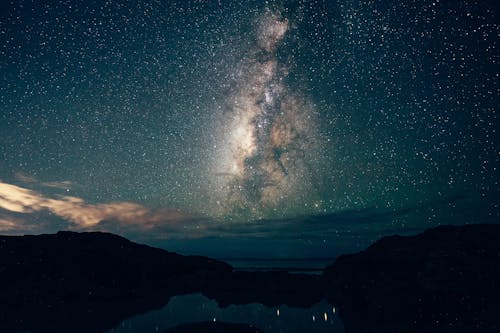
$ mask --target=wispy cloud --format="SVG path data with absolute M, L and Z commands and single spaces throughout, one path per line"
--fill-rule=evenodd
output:
M 75 229 L 89 229 L 98 228 L 103 221 L 125 227 L 133 226 L 142 230 L 151 230 L 163 224 L 178 225 L 189 216 L 175 209 L 167 209 L 153 210 L 139 204 L 130 202 L 116 202 L 97 204 L 89 204 L 82 198 L 71 196 L 61 196 L 51 197 L 34 190 L 0 181 L 0 208 L 4 212 L 0 217 L 0 231 L 15 230 L 17 226 L 25 228 L 25 223 L 30 214 L 48 212 L 69 222 L 69 227 Z M 19 216 L 26 216 L 25 219 Z
M 13 230 L 17 228 L 18 223 L 15 222 L 13 218 L 6 218 L 0 217 L 0 232 L 3 232 Z
M 52 188 L 65 189 L 65 190 L 69 189 L 73 187 L 73 182 L 67 180 L 61 181 L 57 181 L 43 182 L 38 180 L 34 177 L 21 172 L 16 172 L 14 175 L 15 179 L 23 183 L 28 184 L 37 185 L 43 187 L 48 187 Z
M 0 181 L 0 233 L 28 233 L 51 232 L 62 229 L 85 230 L 98 230 L 112 232 L 131 237 L 145 237 L 149 239 L 160 239 L 229 238 L 300 240 L 301 239 L 313 240 L 336 239 L 350 237 L 357 237 L 361 234 L 372 238 L 376 235 L 402 230 L 397 222 L 418 211 L 430 208 L 437 210 L 464 199 L 460 196 L 431 201 L 415 206 L 398 209 L 365 209 L 344 211 L 323 215 L 311 215 L 299 217 L 239 222 L 222 221 L 196 216 L 174 209 L 152 209 L 140 204 L 131 202 L 115 202 L 92 204 L 77 196 L 61 195 L 48 195 L 46 189 L 37 190 L 42 183 L 32 177 L 19 175 L 15 178 L 32 188 Z M 409 225 L 404 228 L 407 233 L 413 230 Z

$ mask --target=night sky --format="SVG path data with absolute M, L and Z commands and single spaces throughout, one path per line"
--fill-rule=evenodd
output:
M 181 252 L 217 255 L 324 256 L 365 246 L 382 235 L 411 233 L 441 224 L 499 223 L 499 149 L 497 110 L 499 103 L 499 25 L 497 1 L 480 0 L 264 1 L 169 1 L 163 0 L 63 1 L 14 1 L 0 4 L 0 234 L 50 233 L 61 229 L 109 231 Z

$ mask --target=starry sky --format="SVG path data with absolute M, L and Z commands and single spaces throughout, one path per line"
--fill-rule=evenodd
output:
M 441 224 L 490 223 L 499 222 L 499 149 L 497 110 L 499 103 L 498 5 L 491 0 L 384 0 L 238 1 L 184 0 L 34 1 L 12 0 L 0 4 L 0 232 L 6 234 L 53 232 L 61 229 L 109 231 L 180 251 L 222 255 L 242 247 L 241 254 L 313 256 L 361 247 L 385 234 L 410 233 Z

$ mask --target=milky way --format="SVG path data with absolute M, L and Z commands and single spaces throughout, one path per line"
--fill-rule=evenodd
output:
M 254 21 L 255 45 L 247 51 L 243 61 L 239 65 L 235 87 L 227 97 L 226 104 L 219 130 L 221 134 L 217 145 L 217 158 L 214 166 L 217 185 L 217 200 L 219 211 L 225 214 L 260 217 L 273 210 L 284 207 L 284 202 L 292 200 L 302 193 L 311 193 L 312 189 L 311 169 L 306 157 L 317 152 L 318 145 L 314 109 L 309 100 L 300 93 L 290 89 L 285 82 L 289 69 L 289 64 L 279 62 L 277 52 L 290 28 L 290 22 L 277 11 L 265 10 L 263 14 Z
M 430 0 L 412 1 L 289 0 L 207 1 L 194 0 L 86 1 L 20 0 L 0 3 L 0 183 L 0 224 L 12 232 L 23 230 L 56 230 L 62 226 L 98 225 L 115 218 L 121 229 L 135 219 L 152 229 L 155 224 L 196 225 L 193 221 L 211 221 L 230 230 L 257 219 L 279 221 L 321 215 L 358 217 L 344 220 L 350 231 L 410 230 L 445 223 L 497 222 L 500 216 L 498 200 L 500 156 L 498 134 L 499 77 L 498 10 L 493 1 L 465 0 L 459 2 Z M 25 208 L 34 200 L 38 210 Z

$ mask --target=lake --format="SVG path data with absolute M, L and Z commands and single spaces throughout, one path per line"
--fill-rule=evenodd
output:
M 220 308 L 215 301 L 211 300 L 200 294 L 191 294 L 172 297 L 168 303 L 163 308 L 143 314 L 135 316 L 124 321 L 107 333 L 158 332 L 163 332 L 175 326 L 182 324 L 203 321 L 219 321 L 251 324 L 263 331 L 269 333 L 287 332 L 294 333 L 304 332 L 317 333 L 327 332 L 332 333 L 340 333 L 344 332 L 342 324 L 335 308 L 331 305 L 325 302 L 318 303 L 309 308 L 292 308 L 287 306 L 269 307 L 256 303 L 244 305 L 232 305 L 225 308 Z
M 299 258 L 281 259 L 255 259 L 238 258 L 234 259 L 221 259 L 235 268 L 235 270 L 252 271 L 263 271 L 276 270 L 287 271 L 291 273 L 298 273 L 321 274 L 323 269 L 334 262 L 335 258 L 311 258 L 303 259 Z

